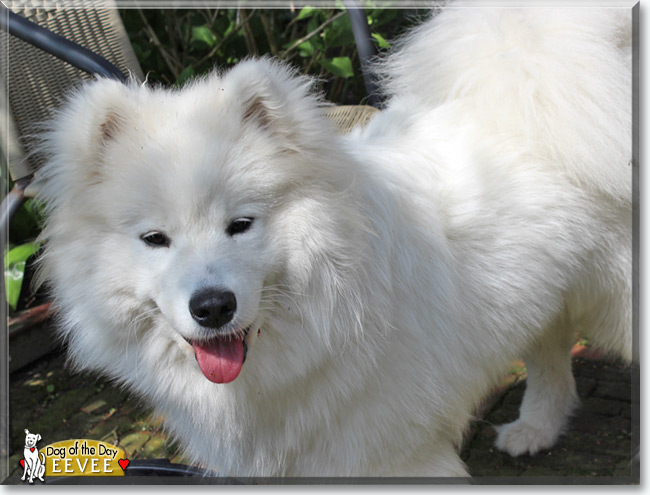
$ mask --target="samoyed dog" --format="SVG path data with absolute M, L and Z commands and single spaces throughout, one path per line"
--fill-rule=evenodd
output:
M 632 358 L 632 133 L 631 10 L 621 9 L 484 8 L 450 5 L 407 36 L 380 69 L 389 103 L 364 130 L 338 135 L 309 79 L 270 59 L 248 60 L 226 73 L 214 73 L 177 91 L 99 79 L 75 92 L 42 138 L 49 160 L 39 173 L 49 214 L 41 277 L 51 286 L 72 359 L 80 368 L 97 370 L 132 388 L 152 403 L 193 461 L 228 476 L 467 476 L 457 451 L 474 410 L 515 358 L 525 358 L 529 378 L 518 421 L 498 427 L 497 447 L 511 455 L 534 454 L 555 444 L 578 402 L 569 353 L 577 332 L 625 358 Z

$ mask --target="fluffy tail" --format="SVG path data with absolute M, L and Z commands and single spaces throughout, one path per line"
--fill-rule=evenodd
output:
M 443 104 L 451 100 L 462 102 L 461 106 L 488 133 L 501 137 L 513 137 L 526 140 L 534 153 L 549 160 L 584 187 L 595 189 L 618 201 L 630 202 L 631 195 L 632 25 L 632 17 L 630 8 L 582 9 L 552 8 L 486 8 L 466 2 L 458 2 L 444 7 L 440 13 L 417 29 L 401 43 L 400 49 L 381 66 L 390 104 L 413 109 Z

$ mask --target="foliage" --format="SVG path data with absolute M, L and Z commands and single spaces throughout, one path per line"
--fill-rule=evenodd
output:
M 11 310 L 16 310 L 23 289 L 28 260 L 34 256 L 39 248 L 39 243 L 34 241 L 41 229 L 43 221 L 42 205 L 31 199 L 25 202 L 16 214 L 11 224 L 10 233 L 10 242 L 6 249 L 5 256 L 5 293 L 7 302 Z
M 301 9 L 234 9 L 153 10 L 129 9 L 120 11 L 132 44 L 143 69 L 150 81 L 179 86 L 195 76 L 206 73 L 215 67 L 226 68 L 249 56 L 272 55 L 297 67 L 301 72 L 316 77 L 322 90 L 330 101 L 341 104 L 362 104 L 366 94 L 350 20 L 345 10 L 337 8 L 319 8 L 305 7 Z M 390 41 L 415 21 L 422 12 L 414 10 L 382 9 L 366 9 L 373 41 L 380 52 L 390 47 Z
M 5 256 L 5 281 L 6 299 L 11 309 L 16 310 L 24 278 L 26 263 L 29 258 L 37 252 L 39 245 L 34 242 L 20 244 L 20 245 L 8 251 Z

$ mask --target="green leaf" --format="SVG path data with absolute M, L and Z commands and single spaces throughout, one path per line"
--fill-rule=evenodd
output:
M 304 42 L 298 46 L 299 54 L 302 57 L 312 57 L 315 51 L 314 45 L 309 41 L 305 41 L 307 42 Z
M 39 244 L 35 242 L 30 242 L 18 246 L 8 251 L 5 256 L 5 278 L 6 298 L 10 307 L 15 310 L 19 299 L 24 277 L 26 261 L 31 256 L 37 252 Z
M 216 21 L 214 25 L 214 31 L 220 34 L 222 38 L 228 35 L 230 31 L 234 30 L 235 23 L 231 21 L 231 19 L 227 16 L 219 16 Z
M 35 238 L 38 234 L 42 227 L 44 218 L 43 211 L 43 205 L 33 199 L 28 199 L 16 213 L 10 227 L 10 239 L 13 239 L 16 244 L 20 244 L 27 241 Z
M 198 26 L 192 27 L 191 42 L 200 42 L 205 43 L 209 47 L 213 47 L 217 41 L 217 38 L 211 30 L 206 24 L 202 26 Z
M 320 63 L 325 69 L 334 75 L 338 77 L 348 78 L 353 76 L 354 74 L 351 61 L 349 57 L 335 57 L 335 58 L 323 60 Z
M 331 48 L 352 45 L 354 45 L 354 37 L 349 16 L 346 15 L 337 19 L 323 32 L 323 36 L 326 46 Z
M 45 221 L 45 206 L 43 202 L 34 198 L 28 200 L 24 203 L 24 207 L 27 212 L 34 220 L 38 226 L 39 230 L 43 228 Z
M 309 6 L 306 6 L 301 9 L 299 14 L 296 20 L 300 20 L 305 19 L 311 17 L 319 12 L 319 10 Z
M 367 17 L 368 17 L 368 22 L 373 28 L 373 30 L 385 25 L 391 22 L 395 21 L 399 14 L 399 9 L 381 8 L 372 9 Z
M 382 36 L 378 33 L 372 33 L 372 37 L 377 41 L 379 48 L 390 48 L 391 44 Z
M 5 266 L 17 263 L 22 261 L 24 262 L 38 250 L 39 244 L 35 242 L 29 242 L 15 247 L 8 252 L 5 256 Z
M 22 286 L 24 276 L 25 262 L 18 262 L 5 269 L 6 298 L 9 305 L 14 311 L 16 309 Z
M 181 87 L 184 83 L 190 79 L 195 76 L 195 69 L 191 66 L 189 66 L 183 70 L 179 75 L 176 84 Z

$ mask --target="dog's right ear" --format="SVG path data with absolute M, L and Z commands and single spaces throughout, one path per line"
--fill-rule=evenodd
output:
M 26 429 L 24 430 L 25 434 L 27 434 L 28 436 L 29 432 L 28 429 Z
M 134 88 L 117 81 L 108 79 L 100 79 L 75 91 L 64 107 L 57 114 L 44 136 L 41 148 L 43 152 L 51 157 L 58 168 L 55 173 L 73 174 L 76 179 L 85 179 L 85 183 L 95 183 L 101 180 L 104 152 L 109 145 L 125 132 L 133 104 L 128 96 Z
M 99 144 L 103 146 L 107 145 L 110 141 L 114 140 L 121 131 L 123 126 L 123 116 L 114 110 L 110 109 L 104 117 L 103 121 L 99 127 Z

